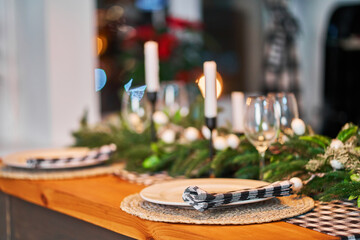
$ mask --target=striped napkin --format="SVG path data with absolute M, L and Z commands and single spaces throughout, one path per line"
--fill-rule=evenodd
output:
M 116 151 L 116 145 L 114 144 L 110 144 L 108 145 L 104 145 L 99 148 L 93 149 L 83 156 L 78 157 L 48 158 L 30 158 L 26 160 L 26 164 L 30 167 L 39 169 L 40 168 L 47 168 L 52 166 L 61 167 L 65 167 L 70 165 L 68 164 L 78 165 L 76 164 L 85 163 L 100 162 L 108 160 L 112 154 Z
M 209 193 L 202 189 L 196 186 L 190 186 L 186 188 L 182 196 L 183 200 L 190 205 L 196 209 L 202 212 L 208 209 L 213 208 L 232 203 L 263 198 L 283 196 L 287 196 L 292 194 L 292 188 L 291 190 L 292 183 L 289 181 L 280 181 L 282 182 L 277 182 L 264 186 L 263 186 L 257 188 L 245 189 L 223 193 Z

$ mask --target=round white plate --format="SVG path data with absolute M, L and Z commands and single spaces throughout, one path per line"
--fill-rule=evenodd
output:
M 35 158 L 36 159 L 41 158 L 45 159 L 64 158 L 80 158 L 85 156 L 89 153 L 90 149 L 85 147 L 75 147 L 73 148 L 44 149 L 24 151 L 11 154 L 7 155 L 2 158 L 2 162 L 6 165 L 12 167 L 32 169 L 34 168 L 34 166 L 27 164 L 27 160 L 31 158 Z M 105 161 L 95 159 L 88 161 L 77 161 L 65 163 L 53 164 L 43 164 L 40 169 L 54 169 L 73 168 L 89 166 L 100 164 Z
M 140 192 L 140 196 L 145 200 L 153 203 L 166 205 L 181 206 L 185 207 L 189 205 L 182 200 L 182 195 L 184 191 L 188 186 L 195 185 L 210 193 L 220 193 L 248 188 L 254 188 L 266 185 L 270 184 L 269 183 L 262 181 L 242 179 L 218 178 L 207 178 L 203 179 L 190 179 L 176 180 L 164 183 L 156 184 L 150 186 L 144 189 Z M 227 206 L 244 204 L 256 202 L 264 201 L 271 198 L 256 199 L 249 200 L 228 204 Z

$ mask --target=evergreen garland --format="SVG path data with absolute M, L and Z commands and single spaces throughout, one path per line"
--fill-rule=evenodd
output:
M 217 151 L 211 162 L 209 158 L 208 140 L 200 139 L 190 142 L 177 141 L 171 144 L 167 144 L 161 141 L 150 144 L 150 138 L 149 129 L 141 134 L 130 131 L 118 115 L 112 117 L 117 119 L 116 123 L 108 119 L 94 127 L 88 126 L 85 114 L 79 129 L 73 133 L 75 140 L 75 146 L 99 147 L 104 144 L 115 143 L 117 147 L 117 152 L 111 160 L 116 161 L 125 161 L 128 170 L 139 172 L 154 172 L 166 170 L 172 176 L 201 177 L 208 177 L 212 175 L 216 177 L 228 177 L 257 179 L 259 175 L 259 156 L 257 151 L 247 140 L 244 135 L 240 136 L 240 145 L 235 149 L 228 148 L 221 151 Z M 275 181 L 295 177 L 299 177 L 306 183 L 301 193 L 312 196 L 316 199 L 327 201 L 334 199 L 342 199 L 357 200 L 360 208 L 360 135 L 358 126 L 351 124 L 346 124 L 336 137 L 343 145 L 336 148 L 332 147 L 332 140 L 325 136 L 311 134 L 310 127 L 303 136 L 292 134 L 282 135 L 287 140 L 283 143 L 275 142 L 266 153 L 266 166 L 263 170 L 265 181 Z M 187 118 L 176 122 L 186 127 L 190 125 L 200 128 L 202 124 L 192 111 Z M 218 129 L 219 134 L 227 133 L 227 129 Z M 331 165 L 335 159 L 337 168 Z M 197 109 L 193 105 L 192 110 Z

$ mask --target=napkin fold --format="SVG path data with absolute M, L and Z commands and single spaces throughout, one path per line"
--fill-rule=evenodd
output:
M 182 196 L 183 200 L 190 205 L 196 209 L 202 212 L 208 209 L 236 202 L 272 197 L 287 196 L 292 194 L 292 183 L 287 180 L 285 181 L 277 182 L 264 186 L 259 187 L 257 188 L 245 189 L 223 193 L 209 193 L 202 189 L 197 186 L 190 186 L 186 188 Z
M 98 148 L 93 149 L 83 156 L 77 157 L 70 157 L 48 158 L 50 159 L 44 158 L 30 158 L 26 160 L 26 164 L 31 167 L 36 168 L 48 167 L 52 165 L 62 166 L 70 163 L 89 162 L 104 161 L 110 158 L 110 157 L 116 150 L 116 145 L 114 144 L 110 144 L 108 145 L 104 145 Z

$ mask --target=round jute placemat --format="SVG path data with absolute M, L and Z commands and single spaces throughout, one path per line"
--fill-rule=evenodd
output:
M 175 223 L 203 224 L 216 225 L 237 225 L 263 223 L 281 220 L 287 218 L 296 216 L 311 210 L 314 206 L 314 200 L 305 196 L 301 197 L 294 195 L 286 197 L 273 198 L 265 201 L 231 207 L 215 209 L 211 209 L 204 212 L 200 212 L 194 209 L 182 208 L 151 203 L 143 200 L 139 194 L 134 194 L 125 198 L 121 204 L 121 209 L 126 212 L 144 219 L 153 221 Z
M 7 178 L 17 179 L 34 180 L 56 180 L 78 178 L 82 178 L 102 175 L 111 174 L 121 171 L 124 167 L 124 163 L 119 163 L 100 165 L 90 167 L 59 170 L 46 170 L 24 169 L 8 167 L 0 163 L 0 177 Z

